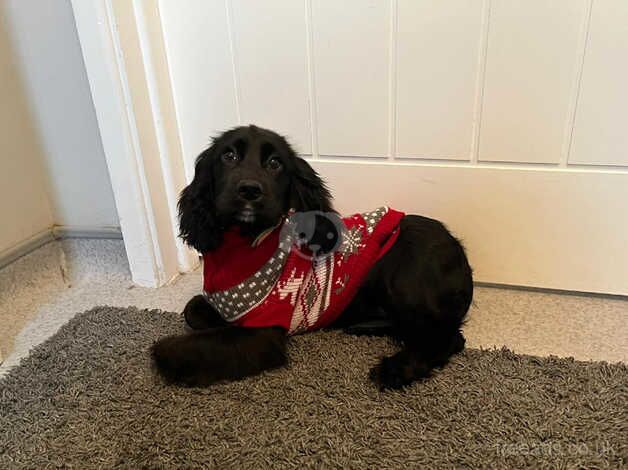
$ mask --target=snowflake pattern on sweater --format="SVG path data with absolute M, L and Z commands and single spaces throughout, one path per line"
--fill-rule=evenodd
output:
M 342 239 L 337 250 L 320 257 L 304 256 L 303 249 L 297 247 L 295 230 L 291 229 L 290 218 L 261 243 L 260 248 L 270 255 L 250 276 L 236 276 L 254 252 L 252 248 L 234 249 L 245 245 L 235 243 L 226 244 L 222 253 L 211 253 L 204 256 L 204 294 L 209 302 L 225 320 L 237 325 L 249 327 L 282 326 L 292 335 L 328 326 L 340 315 L 354 297 L 373 265 L 392 246 L 398 234 L 399 223 L 404 214 L 386 207 L 381 207 L 373 211 L 355 215 L 343 219 Z M 222 279 L 227 277 L 233 285 L 224 286 Z M 220 263 L 212 262 L 214 258 L 221 259 Z

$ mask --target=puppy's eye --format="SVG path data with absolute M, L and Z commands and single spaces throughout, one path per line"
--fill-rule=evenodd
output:
M 233 163 L 239 161 L 239 157 L 235 152 L 231 151 L 226 151 L 228 152 L 223 153 L 221 157 L 222 161 L 228 163 Z
M 277 157 L 271 157 L 267 162 L 267 167 L 271 169 L 272 170 L 278 170 L 282 168 L 282 164 L 281 160 Z

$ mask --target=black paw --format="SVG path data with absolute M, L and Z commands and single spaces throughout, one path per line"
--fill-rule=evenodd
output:
M 378 386 L 380 390 L 393 389 L 400 389 L 410 384 L 416 380 L 422 378 L 429 376 L 429 368 L 419 360 L 402 351 L 393 356 L 383 358 L 379 364 L 371 369 L 370 374 L 370 379 Z
M 184 356 L 181 355 L 181 347 L 182 337 L 178 336 L 169 336 L 156 341 L 151 348 L 151 352 L 154 366 L 159 374 L 169 383 L 179 383 L 184 382 L 186 366 Z
M 190 334 L 162 338 L 154 343 L 151 350 L 155 369 L 167 383 L 188 386 L 205 386 L 215 382 L 221 377 L 216 376 L 219 369 L 214 361 L 207 353 L 208 345 L 211 349 L 211 338 L 207 335 L 211 332 L 198 332 Z
M 193 330 L 203 330 L 226 325 L 225 322 L 215 310 L 202 295 L 197 295 L 190 300 L 186 305 L 182 314 L 188 327 Z
M 457 332 L 454 337 L 452 344 L 453 348 L 453 354 L 459 353 L 460 352 L 464 349 L 466 341 L 461 331 L 457 331 Z
M 207 386 L 220 381 L 229 380 L 237 380 L 260 373 L 265 370 L 282 366 L 286 363 L 285 347 L 286 343 L 285 331 L 281 328 L 248 328 L 224 327 L 195 332 L 188 334 L 163 338 L 153 344 L 151 351 L 154 364 L 157 371 L 167 382 L 191 386 Z

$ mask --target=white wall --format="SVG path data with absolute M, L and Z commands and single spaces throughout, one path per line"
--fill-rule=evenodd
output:
M 42 147 L 46 172 L 49 179 L 49 195 L 52 202 L 53 222 L 58 225 L 92 228 L 119 225 L 118 219 L 88 83 L 71 7 L 69 0 L 2 0 L 0 8 L 4 10 L 19 72 L 22 77 L 36 131 Z M 6 198 L 5 190 L 0 188 L 2 199 Z M 15 185 L 28 183 L 13 179 Z M 21 210 L 20 217 L 28 217 Z M 7 145 L 4 139 L 1 145 Z
M 46 183 L 43 164 L 43 154 L 29 110 L 24 90 L 13 59 L 12 48 L 6 29 L 4 14 L 0 8 L 0 86 L 0 243 L 0 253 L 44 230 L 51 226 L 53 219 L 46 193 Z

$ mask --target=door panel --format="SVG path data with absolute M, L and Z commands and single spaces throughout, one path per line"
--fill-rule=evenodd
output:
M 166 0 L 159 3 L 165 45 L 169 64 L 173 95 L 179 124 L 186 127 L 180 129 L 182 150 L 190 162 L 208 145 L 210 137 L 239 123 L 237 108 L 227 14 L 224 0 L 186 0 L 187 9 L 181 8 L 179 3 Z
M 390 34 L 390 4 L 379 0 L 343 0 L 313 0 L 312 5 L 312 37 L 314 82 L 316 93 L 318 140 L 318 152 L 323 155 L 355 155 L 381 157 L 388 154 L 389 142 L 388 130 L 389 116 L 389 72 L 390 64 L 389 41 L 385 40 Z
M 617 165 L 628 166 L 628 3 L 624 0 L 606 0 L 602 2 L 593 2 L 587 48 L 582 75 L 582 80 L 569 163 Z
M 515 1 L 496 1 L 491 3 L 487 55 L 482 114 L 479 160 L 484 161 L 498 161 L 536 163 L 558 163 L 566 149 L 565 142 L 570 136 L 571 103 L 575 98 L 574 78 L 578 65 L 579 49 L 583 19 L 586 14 L 586 0 L 561 0 L 557 1 L 536 0 L 523 2 Z
M 467 249 L 476 281 L 515 285 L 628 295 L 628 218 L 623 216 L 628 210 L 628 175 L 624 173 L 590 172 L 577 170 L 561 171 L 539 168 L 420 165 L 370 161 L 360 164 L 319 160 L 311 162 L 328 181 L 337 201 L 337 208 L 343 213 L 364 211 L 383 204 L 442 220 L 463 243 Z
M 478 0 L 432 1 L 400 0 L 398 8 L 398 34 L 396 39 L 397 61 L 397 84 L 396 88 L 397 110 L 397 156 L 417 158 L 467 160 L 471 158 L 478 86 L 477 79 L 480 64 L 480 47 L 482 42 L 484 9 Z
M 312 153 L 311 142 L 310 107 L 308 95 L 308 86 L 305 6 L 305 2 L 278 0 L 232 0 L 233 9 L 232 14 L 233 44 L 237 76 L 236 81 L 242 124 L 254 124 L 275 129 L 285 134 L 301 153 L 308 154 Z

